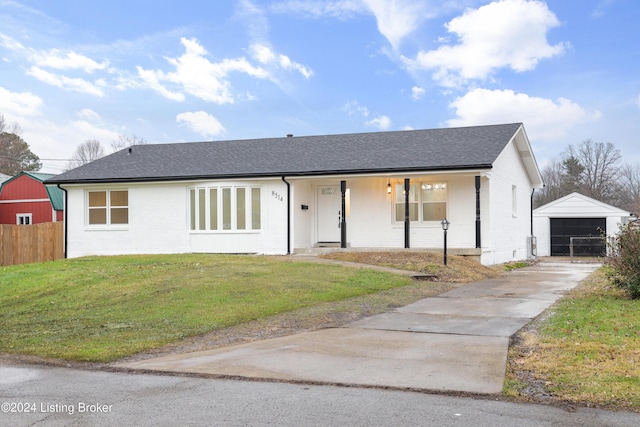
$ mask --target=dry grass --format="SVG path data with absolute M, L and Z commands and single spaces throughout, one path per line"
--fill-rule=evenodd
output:
M 504 266 L 483 266 L 478 261 L 468 257 L 448 255 L 447 266 L 443 266 L 443 256 L 437 253 L 402 251 L 390 251 L 388 252 L 339 252 L 322 255 L 321 258 L 374 265 L 434 275 L 436 281 L 455 283 L 466 283 L 502 275 L 505 271 Z

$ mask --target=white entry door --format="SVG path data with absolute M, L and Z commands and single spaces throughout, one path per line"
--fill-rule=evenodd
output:
M 341 235 L 339 226 L 340 224 L 341 198 L 341 194 L 339 186 L 318 186 L 318 193 L 317 228 L 317 238 L 318 242 L 340 242 Z

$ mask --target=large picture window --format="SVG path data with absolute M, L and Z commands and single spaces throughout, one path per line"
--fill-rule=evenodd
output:
M 190 231 L 232 231 L 259 230 L 261 226 L 261 189 L 257 187 L 250 187 L 238 186 L 236 187 L 217 187 L 195 188 L 189 190 L 190 224 Z
M 100 191 L 88 191 L 88 225 L 124 225 L 128 224 L 129 217 L 128 196 L 128 190 L 104 190 Z
M 424 222 L 433 221 L 441 221 L 447 217 L 447 208 L 448 192 L 446 183 L 416 183 L 410 184 L 409 201 L 409 216 L 410 220 L 415 222 L 420 221 Z M 398 222 L 403 222 L 405 218 L 405 193 L 403 184 L 397 184 L 395 190 L 395 220 Z

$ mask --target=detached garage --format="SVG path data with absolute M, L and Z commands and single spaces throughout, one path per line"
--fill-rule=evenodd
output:
M 533 210 L 533 230 L 537 240 L 537 256 L 569 256 L 571 237 L 592 237 L 592 239 L 580 239 L 574 249 L 574 255 L 583 256 L 600 256 L 605 250 L 604 243 L 598 239 L 603 233 L 609 235 L 617 233 L 621 224 L 625 224 L 631 217 L 630 213 L 578 193 L 573 193 Z

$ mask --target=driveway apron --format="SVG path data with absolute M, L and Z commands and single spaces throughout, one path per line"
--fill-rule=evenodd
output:
M 598 268 L 599 264 L 541 262 L 536 265 L 514 271 L 503 277 L 471 283 L 435 297 L 427 298 L 387 313 L 362 319 L 340 328 L 327 329 L 211 350 L 180 354 L 113 365 L 121 368 L 267 380 L 306 382 L 318 384 L 337 384 L 485 394 L 501 393 L 505 376 L 509 338 Z

